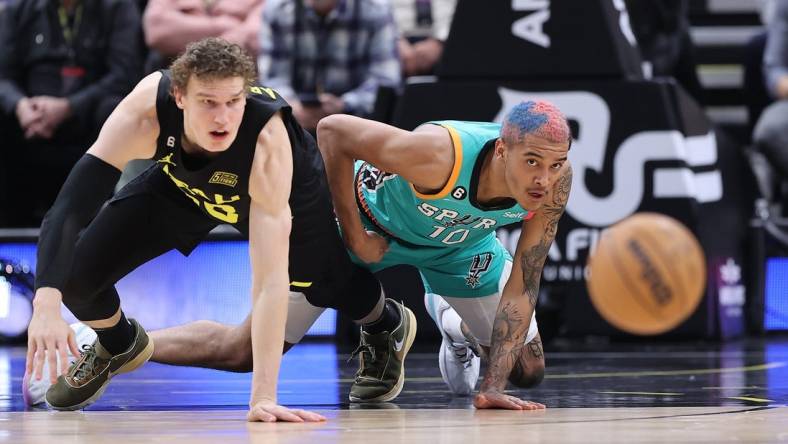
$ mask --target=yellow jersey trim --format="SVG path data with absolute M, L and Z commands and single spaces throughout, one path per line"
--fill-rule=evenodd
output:
M 305 288 L 308 288 L 312 286 L 312 282 L 306 282 L 292 281 L 291 283 L 290 281 L 290 286 Z
M 423 194 L 417 191 L 414 186 L 410 184 L 411 188 L 416 196 L 425 200 L 432 200 L 444 198 L 454 187 L 462 167 L 463 156 L 462 141 L 460 136 L 454 128 L 443 124 L 439 125 L 448 130 L 451 137 L 454 150 L 454 165 L 450 176 L 445 186 L 439 191 L 433 194 Z

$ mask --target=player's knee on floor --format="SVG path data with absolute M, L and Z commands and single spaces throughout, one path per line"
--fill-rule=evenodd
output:
M 234 351 L 227 361 L 227 369 L 234 372 L 244 373 L 253 372 L 253 362 L 251 349 L 247 350 L 238 350 Z
M 225 333 L 225 337 L 216 346 L 222 353 L 227 368 L 232 371 L 243 372 L 251 372 L 253 368 L 253 361 L 251 337 L 239 328 L 232 328 Z
M 253 358 L 251 340 L 247 346 L 235 346 L 232 348 L 228 348 L 229 352 L 225 361 L 226 369 L 233 372 L 246 373 L 253 371 Z M 283 354 L 295 345 L 285 342 L 283 348 Z
M 514 367 L 509 377 L 509 381 L 515 386 L 519 388 L 532 388 L 538 386 L 544 378 L 545 370 L 545 364 L 543 359 L 538 361 L 533 361 L 525 368 L 519 361 Z

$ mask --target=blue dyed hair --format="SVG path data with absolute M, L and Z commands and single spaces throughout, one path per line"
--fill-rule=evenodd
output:
M 520 103 L 511 109 L 505 118 L 501 128 L 501 137 L 507 145 L 513 145 L 522 142 L 526 135 L 532 134 L 556 143 L 571 142 L 571 132 L 566 119 L 562 112 L 554 105 L 545 101 L 526 101 Z

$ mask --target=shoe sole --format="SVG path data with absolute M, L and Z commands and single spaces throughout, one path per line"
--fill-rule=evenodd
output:
M 437 325 L 438 329 L 441 334 L 442 340 L 439 351 L 439 367 L 442 378 L 451 393 L 456 396 L 461 397 L 467 397 L 474 391 L 475 385 L 468 390 L 459 390 L 452 386 L 449 382 L 448 372 L 445 363 L 445 355 L 447 352 L 447 344 L 451 342 L 449 335 L 444 330 L 441 325 Z M 443 313 L 447 310 L 451 308 L 447 303 L 444 309 L 438 309 L 436 324 L 441 324 Z
M 391 401 L 399 395 L 404 385 L 405 373 L 404 363 L 407 355 L 415 339 L 417 326 L 417 322 L 415 316 L 409 308 L 403 306 L 404 311 L 408 317 L 409 321 L 409 326 L 408 333 L 405 338 L 405 343 L 403 347 L 404 352 L 402 359 L 403 367 L 397 382 L 393 388 L 388 392 L 374 398 L 364 399 L 349 395 L 349 401 L 354 402 L 367 403 Z
M 51 405 L 47 400 L 47 403 L 52 409 L 60 411 L 69 411 L 80 410 L 90 405 L 103 395 L 110 381 L 114 376 L 130 372 L 140 367 L 150 359 L 154 350 L 154 345 L 152 340 L 149 336 L 147 346 L 133 359 L 127 362 L 123 365 L 115 372 L 110 372 L 107 379 L 91 397 L 80 403 L 72 406 L 58 407 Z
M 471 387 L 466 390 L 461 390 L 454 387 L 449 382 L 448 372 L 446 368 L 445 359 L 445 355 L 448 351 L 442 342 L 441 347 L 439 354 L 439 367 L 442 378 L 444 382 L 447 386 L 452 394 L 459 397 L 466 397 L 470 395 L 475 389 L 475 385 Z M 477 379 L 478 381 L 478 374 Z

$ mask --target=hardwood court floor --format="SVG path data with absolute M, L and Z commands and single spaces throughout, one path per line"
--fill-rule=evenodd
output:
M 430 442 L 434 444 L 477 443 L 644 443 L 661 442 L 670 443 L 775 442 L 788 439 L 787 415 L 784 409 L 720 407 L 638 407 L 634 408 L 564 408 L 548 409 L 542 412 L 479 411 L 460 409 L 419 410 L 415 409 L 389 410 L 336 410 L 327 412 L 328 422 L 317 424 L 249 424 L 244 422 L 245 411 L 236 410 L 226 411 L 128 412 L 75 412 L 63 413 L 39 412 L 7 413 L 7 425 L 3 441 L 38 443 L 140 443 L 161 442 L 218 443 L 227 444 L 248 442 L 266 444 L 315 443 L 374 444 Z
M 554 347 L 547 352 L 548 374 L 540 388 L 512 393 L 547 404 L 546 412 L 475 411 L 469 398 L 452 397 L 442 383 L 433 346 L 415 351 L 407 358 L 407 382 L 397 401 L 380 405 L 349 405 L 346 397 L 354 370 L 346 353 L 338 353 L 332 344 L 302 344 L 286 355 L 282 370 L 279 397 L 283 404 L 318 410 L 330 419 L 323 424 L 249 424 L 244 421 L 250 376 L 199 369 L 170 367 L 151 363 L 136 372 L 115 378 L 102 399 L 85 411 L 65 413 L 23 408 L 20 391 L 24 362 L 23 348 L 0 348 L 0 443 L 120 443 L 124 442 L 253 443 L 421 443 L 439 444 L 486 443 L 610 443 L 696 443 L 749 442 L 756 443 L 788 441 L 788 346 L 788 337 L 745 341 L 730 345 L 699 344 L 619 345 Z

